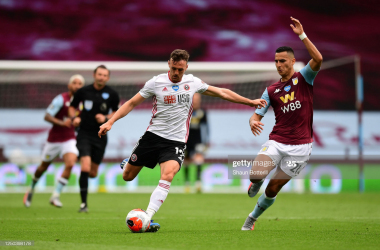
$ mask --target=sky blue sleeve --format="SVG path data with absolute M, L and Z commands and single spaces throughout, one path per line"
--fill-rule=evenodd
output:
M 47 113 L 54 117 L 59 111 L 63 106 L 64 102 L 62 95 L 59 95 L 55 97 L 49 106 L 46 111 Z
M 267 101 L 267 105 L 263 108 L 259 109 L 256 109 L 255 113 L 259 115 L 264 116 L 266 113 L 270 105 L 270 101 L 267 89 L 266 88 L 262 95 L 261 99 L 263 99 Z
M 300 70 L 300 72 L 305 79 L 307 83 L 308 83 L 313 86 L 313 82 L 315 78 L 319 71 L 313 71 L 310 66 L 309 63 L 305 66 L 305 67 Z

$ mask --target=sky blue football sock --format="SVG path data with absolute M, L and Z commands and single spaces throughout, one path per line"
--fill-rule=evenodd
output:
M 62 177 L 61 176 L 58 180 L 58 182 L 56 186 L 55 190 L 53 194 L 53 196 L 59 196 L 61 193 L 63 188 L 68 182 L 68 180 Z
M 257 203 L 253 211 L 250 215 L 250 217 L 256 218 L 256 219 L 268 208 L 273 204 L 276 198 L 276 197 L 271 198 L 266 196 L 266 195 L 264 192 L 259 198 Z

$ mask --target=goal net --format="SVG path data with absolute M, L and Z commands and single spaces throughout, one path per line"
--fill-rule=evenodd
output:
M 99 65 L 103 64 L 111 70 L 111 75 L 108 85 L 111 86 L 119 93 L 122 103 L 128 100 L 138 92 L 146 82 L 154 76 L 167 71 L 168 69 L 167 63 L 163 62 L 62 62 L 55 61 L 53 62 L 39 61 L 2 61 L 0 64 L 0 108 L 9 108 L 42 109 L 46 108 L 54 97 L 60 93 L 67 91 L 67 84 L 70 77 L 75 74 L 79 74 L 83 75 L 86 81 L 86 85 L 91 84 L 93 80 L 92 76 L 94 68 Z M 213 85 L 230 89 L 248 98 L 255 99 L 260 97 L 265 88 L 270 84 L 279 79 L 274 63 L 270 62 L 241 62 L 237 63 L 231 62 L 189 62 L 189 68 L 186 73 L 195 75 L 207 83 Z M 244 106 L 226 102 L 217 98 L 205 97 L 202 104 L 208 109 L 242 109 Z M 150 102 L 146 102 L 138 108 L 150 108 Z M 304 66 L 303 63 L 296 63 L 295 67 L 297 71 Z
M 43 121 L 43 116 L 47 107 L 55 96 L 67 90 L 67 84 L 70 77 L 75 74 L 81 74 L 85 79 L 87 86 L 93 82 L 93 70 L 99 65 L 103 64 L 112 72 L 108 84 L 118 92 L 123 103 L 135 95 L 143 86 L 146 82 L 154 76 L 168 71 L 168 66 L 166 62 L 93 62 L 1 61 L 0 66 L 0 116 L 2 120 L 0 127 L 0 148 L 3 148 L 4 154 L 10 164 L 3 163 L 0 167 L 4 171 L 13 176 L 12 182 L 27 185 L 30 181 L 31 176 L 40 160 L 41 151 L 46 140 L 50 124 Z M 107 191 L 137 191 L 144 192 L 143 187 L 157 186 L 158 167 L 152 171 L 143 169 L 136 181 L 129 183 L 121 182 L 115 177 L 121 174 L 119 164 L 122 159 L 129 156 L 136 142 L 146 129 L 150 119 L 152 106 L 151 100 L 147 100 L 136 108 L 131 114 L 117 123 L 109 134 L 108 143 L 104 160 L 99 170 L 99 178 L 90 181 L 90 190 L 96 190 L 104 184 Z M 252 137 L 247 122 L 254 109 L 246 106 L 227 102 L 218 98 L 202 96 L 202 105 L 208 112 L 211 137 L 211 144 L 206 156 L 209 162 L 215 159 L 226 159 L 229 154 L 240 154 L 244 151 L 251 153 L 253 147 L 260 147 L 261 143 Z M 186 73 L 195 75 L 210 85 L 230 89 L 245 97 L 252 99 L 260 98 L 265 88 L 280 78 L 273 62 L 189 62 L 189 67 Z M 48 191 L 52 189 L 55 181 L 49 179 L 58 177 L 63 169 L 63 163 L 58 163 L 53 167 L 49 168 L 45 185 L 40 187 L 40 191 Z M 221 168 L 217 166 L 210 167 L 206 164 L 206 169 L 202 174 L 207 183 L 213 183 L 209 178 L 220 173 L 211 173 Z M 183 177 L 178 177 L 172 184 L 179 187 L 183 184 Z M 79 165 L 73 169 L 73 178 L 78 178 L 80 173 Z M 76 179 L 66 191 L 77 191 Z M 295 70 L 300 70 L 305 64 L 295 63 Z M 194 182 L 195 174 L 193 167 L 190 171 Z M 229 179 L 220 177 L 217 181 Z M 14 187 L 17 192 L 19 187 Z M 24 173 L 19 169 L 25 169 Z

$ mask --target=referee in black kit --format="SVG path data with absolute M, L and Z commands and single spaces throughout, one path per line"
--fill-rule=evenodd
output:
M 87 204 L 88 184 L 88 177 L 93 178 L 97 176 L 98 168 L 103 158 L 107 141 L 107 136 L 98 137 L 99 126 L 107 121 L 117 111 L 120 99 L 116 91 L 106 85 L 106 84 L 110 77 L 110 72 L 104 65 L 100 65 L 93 71 L 94 83 L 84 87 L 76 92 L 69 108 L 69 115 L 71 118 L 75 127 L 80 127 L 77 136 L 77 147 L 79 151 L 79 157 L 81 165 L 81 173 L 79 181 L 80 187 L 81 203 L 79 212 L 88 212 Z M 83 103 L 83 109 L 79 117 L 75 117 L 75 110 L 81 102 Z

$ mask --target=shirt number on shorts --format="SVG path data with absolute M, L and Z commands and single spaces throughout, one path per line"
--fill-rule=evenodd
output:
M 179 154 L 179 157 L 178 157 L 182 162 L 184 159 L 185 155 L 184 154 L 184 150 L 177 147 L 175 147 L 176 153 L 177 154 Z
M 303 168 L 303 164 L 301 163 L 294 163 L 290 162 L 289 161 L 288 166 L 291 167 L 290 171 L 291 171 L 297 175 L 298 175 Z

